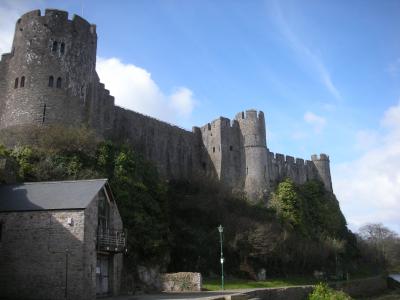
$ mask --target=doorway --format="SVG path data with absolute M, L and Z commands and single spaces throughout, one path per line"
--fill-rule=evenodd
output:
M 107 295 L 111 293 L 111 278 L 110 274 L 111 266 L 111 261 L 110 257 L 111 256 L 98 254 L 97 256 L 96 275 L 96 295 L 100 296 L 103 295 Z

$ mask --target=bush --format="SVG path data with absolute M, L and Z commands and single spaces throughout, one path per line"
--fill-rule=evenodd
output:
M 323 283 L 319 283 L 315 288 L 312 293 L 308 296 L 308 300 L 351 300 L 352 298 L 343 292 L 341 291 L 336 291 L 328 287 L 327 284 Z

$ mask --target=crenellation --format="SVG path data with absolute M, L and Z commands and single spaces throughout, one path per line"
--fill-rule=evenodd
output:
M 45 15 L 43 16 L 47 17 L 60 20 L 61 21 L 66 22 L 68 19 L 68 12 L 60 10 L 54 9 L 45 9 Z M 40 10 L 39 12 L 39 17 L 40 15 Z
M 277 162 L 281 162 L 284 163 L 285 161 L 285 155 L 278 153 L 275 154 L 275 159 Z
M 69 21 L 67 12 L 52 9 L 45 11 L 44 16 L 37 10 L 26 13 L 17 22 L 12 49 L 12 53 L 3 54 L 0 63 L 0 129 L 23 125 L 38 124 L 61 124 L 67 126 L 79 126 L 86 125 L 94 130 L 99 136 L 131 145 L 147 159 L 152 160 L 158 168 L 161 175 L 169 179 L 188 179 L 205 176 L 218 181 L 234 191 L 244 192 L 251 202 L 263 201 L 276 183 L 288 177 L 297 183 L 303 183 L 311 179 L 319 179 L 323 181 L 327 189 L 332 191 L 329 164 L 329 156 L 325 154 L 313 155 L 311 161 L 271 152 L 267 147 L 265 117 L 263 112 L 252 109 L 238 112 L 232 120 L 222 116 L 200 127 L 195 126 L 189 131 L 152 117 L 116 106 L 114 97 L 101 81 L 95 70 L 97 41 L 96 26 L 76 15 Z M 23 75 L 25 79 L 23 88 L 19 86 Z M 16 77 L 18 81 L 18 87 L 14 89 Z
M 290 156 L 287 155 L 286 158 L 286 160 L 285 160 L 287 164 L 295 165 L 293 164 L 295 164 L 294 157 Z
M 95 32 L 95 31 L 93 32 L 93 28 L 91 24 L 86 20 L 78 15 L 74 14 L 72 19 L 72 23 L 74 27 L 74 29 L 83 31 L 87 31 L 91 33 L 96 33 Z
M 41 16 L 41 10 L 34 10 L 30 11 L 24 14 L 17 20 L 17 24 L 21 23 L 21 22 L 26 20 L 29 19 L 39 17 Z
M 5 63 L 7 62 L 12 58 L 13 54 L 11 53 L 6 53 L 1 55 L 0 63 Z

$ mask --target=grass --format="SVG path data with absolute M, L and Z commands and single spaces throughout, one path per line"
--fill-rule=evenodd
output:
M 238 289 L 261 288 L 266 288 L 281 287 L 301 285 L 308 285 L 317 283 L 316 279 L 309 277 L 292 277 L 290 278 L 272 278 L 265 281 L 255 281 L 239 279 L 227 279 L 224 284 L 224 288 L 228 290 L 233 289 Z M 203 287 L 205 290 L 216 291 L 221 289 L 221 283 L 220 279 L 203 279 Z

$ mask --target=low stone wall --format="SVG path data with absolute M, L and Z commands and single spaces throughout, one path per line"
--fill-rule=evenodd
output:
M 337 290 L 341 290 L 353 297 L 369 296 L 380 293 L 388 288 L 387 279 L 382 276 L 376 276 L 376 277 L 340 282 L 330 284 L 331 287 Z
M 200 273 L 184 272 L 180 272 L 178 273 L 169 273 L 161 275 L 161 280 L 162 290 L 168 292 L 174 292 L 195 291 L 201 291 L 202 287 L 202 278 Z

